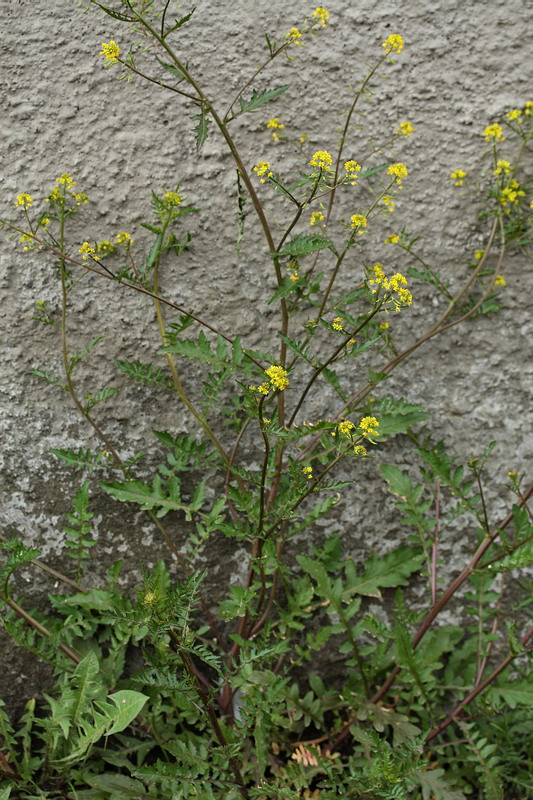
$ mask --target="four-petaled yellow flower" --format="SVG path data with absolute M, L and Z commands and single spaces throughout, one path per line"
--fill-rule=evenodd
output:
M 319 222 L 324 220 L 324 216 L 322 212 L 321 211 L 317 211 L 312 213 L 309 225 L 314 226 Z
M 318 151 L 314 153 L 314 154 L 309 163 L 312 166 L 314 166 L 324 170 L 330 169 L 332 162 L 332 158 L 330 154 L 326 151 Z
M 313 478 L 313 468 L 310 466 L 303 466 L 302 471 L 309 481 Z
M 503 135 L 503 131 L 502 126 L 497 123 L 495 123 L 486 127 L 483 134 L 486 141 L 490 142 L 491 140 L 498 141 L 505 141 L 505 137 Z
M 128 245 L 132 244 L 134 240 L 132 238 L 130 234 L 126 232 L 121 232 L 115 235 L 118 245 L 123 244 Z
M 361 169 L 361 165 L 357 161 L 353 160 L 345 161 L 344 168 L 347 174 L 347 178 L 351 180 L 351 185 L 356 185 L 357 181 L 358 175 Z
M 407 177 L 408 171 L 404 163 L 400 162 L 393 164 L 388 167 L 387 174 L 392 175 L 396 177 L 396 183 L 401 185 L 403 178 Z
M 265 183 L 266 179 L 272 177 L 273 173 L 270 170 L 270 163 L 265 161 L 259 161 L 257 166 L 253 169 L 259 177 L 261 183 Z
M 367 217 L 361 214 L 356 214 L 351 216 L 351 229 L 357 229 L 358 236 L 362 234 L 366 231 L 362 230 L 367 227 Z
M 397 132 L 401 135 L 408 137 L 415 131 L 410 121 L 406 121 L 399 124 L 397 128 Z
M 342 321 L 343 323 L 342 317 L 338 316 L 333 320 L 332 325 L 333 328 L 338 331 L 343 331 L 343 326 Z
M 402 52 L 404 45 L 404 41 L 401 35 L 397 34 L 391 34 L 382 44 L 383 49 L 384 47 L 386 53 L 388 54 L 394 51 L 398 54 Z
M 32 196 L 27 193 L 22 193 L 18 195 L 14 204 L 16 206 L 20 206 L 26 209 L 30 207 L 34 202 Z
M 505 287 L 507 285 L 505 279 L 503 275 L 497 275 L 494 282 L 494 285 L 497 286 Z
M 177 192 L 166 192 L 165 195 L 165 199 L 169 205 L 173 206 L 177 206 L 182 203 L 182 199 Z
M 457 169 L 450 174 L 450 178 L 454 181 L 454 186 L 461 186 L 464 184 L 464 180 L 467 176 L 467 173 L 461 169 Z
M 120 48 L 113 39 L 108 43 L 102 43 L 102 51 L 98 54 L 104 55 L 106 59 L 112 63 L 116 63 L 119 57 L 120 53 Z
M 289 40 L 293 43 L 297 45 L 303 44 L 299 41 L 302 37 L 302 33 L 296 27 L 292 27 L 286 35 Z
M 313 18 L 317 20 L 321 25 L 321 26 L 325 28 L 329 19 L 329 12 L 325 8 L 321 7 L 317 7 L 313 14 Z
M 281 391 L 287 388 L 289 384 L 289 381 L 287 375 L 287 371 L 283 367 L 275 365 L 271 365 L 266 371 L 265 369 L 265 374 L 270 378 L 270 382 L 273 386 Z
M 360 430 L 364 436 L 379 436 L 379 432 L 375 429 L 379 426 L 379 421 L 373 416 L 366 416 L 360 421 L 359 426 Z

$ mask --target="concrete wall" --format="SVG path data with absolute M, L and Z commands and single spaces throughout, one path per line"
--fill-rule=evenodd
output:
M 148 237 L 139 222 L 150 219 L 149 192 L 173 189 L 177 183 L 201 212 L 187 219 L 185 227 L 195 233 L 193 250 L 169 262 L 163 281 L 163 293 L 228 331 L 238 331 L 249 344 L 273 349 L 278 323 L 266 301 L 275 284 L 259 228 L 250 210 L 240 254 L 235 253 L 236 214 L 235 171 L 219 134 L 213 132 L 200 155 L 195 152 L 191 118 L 195 112 L 185 100 L 138 80 L 118 82 L 119 69 L 105 69 L 99 50 L 110 38 L 126 45 L 126 28 L 108 17 L 65 0 L 2 0 L 2 66 L 5 91 L 2 146 L 3 214 L 13 214 L 12 200 L 21 191 L 43 199 L 57 174 L 69 171 L 92 200 L 73 227 L 73 242 L 100 240 L 125 229 L 133 234 L 140 252 Z M 290 133 L 308 133 L 307 151 L 334 150 L 343 111 L 351 101 L 350 88 L 378 56 L 381 42 L 391 33 L 401 33 L 407 44 L 396 65 L 383 68 L 386 78 L 373 83 L 373 96 L 362 106 L 364 130 L 354 133 L 347 156 L 357 158 L 404 120 L 412 121 L 416 133 L 385 153 L 408 164 L 410 175 L 389 226 L 378 222 L 364 244 L 364 259 L 406 268 L 383 243 L 384 236 L 403 227 L 423 237 L 420 249 L 427 261 L 453 280 L 486 239 L 471 200 L 450 184 L 449 173 L 460 166 L 473 176 L 485 170 L 483 129 L 509 108 L 522 107 L 532 86 L 533 70 L 526 33 L 531 23 L 531 4 L 520 0 L 477 2 L 471 0 L 355 2 L 331 0 L 329 28 L 294 51 L 295 61 L 275 61 L 260 86 L 292 85 L 278 103 L 235 123 L 235 135 L 249 169 L 261 158 L 287 170 L 298 166 L 286 147 L 273 145 L 264 123 L 278 115 Z M 35 302 L 44 300 L 57 315 L 60 289 L 49 259 L 38 252 L 26 253 L 3 233 L 0 257 L 3 339 L 1 433 L 3 536 L 20 534 L 40 547 L 49 563 L 61 565 L 63 515 L 81 480 L 49 454 L 50 447 L 100 447 L 65 396 L 29 373 L 30 369 L 61 370 L 57 329 L 35 322 Z M 500 443 L 490 469 L 500 482 L 491 493 L 495 511 L 503 507 L 506 470 L 530 467 L 533 448 L 528 415 L 532 373 L 528 261 L 521 255 L 510 256 L 502 269 L 507 281 L 501 313 L 463 324 L 429 345 L 382 388 L 424 405 L 431 413 L 434 432 L 464 457 L 495 439 Z M 100 332 L 107 336 L 77 373 L 81 395 L 108 385 L 124 387 L 119 395 L 96 409 L 95 416 L 125 456 L 153 448 L 150 429 L 191 430 L 190 423 L 173 398 L 150 399 L 141 388 L 116 373 L 114 357 L 157 361 L 158 342 L 152 307 L 140 296 L 92 277 L 84 280 L 73 295 L 69 328 L 73 349 L 79 349 Z M 206 91 L 222 108 L 265 55 L 263 31 L 277 38 L 315 9 L 304 0 L 226 3 L 200 0 L 190 24 L 180 34 L 179 52 Z M 94 502 L 99 565 L 124 557 L 124 579 L 134 581 L 139 566 L 165 553 L 151 524 L 140 514 L 97 495 Z M 336 527 L 344 525 L 348 551 L 356 555 L 372 546 L 382 547 L 406 538 L 390 503 L 383 508 L 384 491 L 371 466 L 360 474 L 352 497 L 340 507 Z M 397 322 L 407 343 L 441 311 L 422 286 L 412 285 L 416 305 Z M 275 227 L 284 223 L 287 208 L 264 187 L 260 191 Z M 326 391 L 308 409 L 309 416 L 326 416 L 334 410 Z M 28 663 L 16 653 L 12 661 L 21 682 L 28 678 Z M 447 556 L 452 568 L 458 565 L 461 547 L 450 541 Z M 44 590 L 52 587 L 29 569 L 22 578 Z M 400 440 L 383 459 L 405 461 Z M 192 388 L 199 371 L 184 364 L 184 382 Z M 231 572 L 238 576 L 239 554 L 224 554 Z M 354 280 L 361 277 L 361 260 L 346 265 Z M 178 13 L 187 14 L 191 4 L 182 3 Z

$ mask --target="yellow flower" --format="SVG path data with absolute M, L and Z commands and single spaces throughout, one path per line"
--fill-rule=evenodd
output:
M 326 170 L 330 169 L 332 162 L 332 158 L 330 154 L 326 151 L 316 151 L 313 156 L 309 163 L 311 166 L 315 166 L 321 169 Z
M 88 242 L 84 242 L 80 248 L 78 252 L 82 255 L 82 260 L 87 261 L 90 256 L 93 260 L 98 261 L 100 257 L 96 253 L 95 248 L 91 246 Z
M 408 137 L 415 131 L 412 125 L 408 120 L 399 124 L 396 130 L 401 135 Z
M 367 451 L 365 447 L 360 445 L 358 445 L 354 447 L 354 453 L 359 456 L 365 456 L 367 455 Z
M 524 115 L 529 116 L 533 115 L 533 102 L 526 102 L 525 104 Z
M 346 420 L 339 423 L 337 427 L 340 433 L 346 436 L 350 436 L 351 432 L 355 427 L 354 423 L 348 420 Z
M 382 44 L 383 49 L 384 47 L 386 53 L 388 54 L 394 51 L 398 54 L 402 52 L 404 45 L 404 41 L 401 35 L 397 34 L 391 34 Z
M 67 173 L 62 173 L 59 177 L 55 179 L 56 183 L 67 186 L 67 188 L 72 189 L 76 184 L 71 175 Z
M 165 195 L 165 199 L 169 205 L 173 206 L 177 206 L 182 203 L 182 199 L 177 192 L 166 192 Z
M 344 168 L 347 174 L 347 178 L 351 180 L 351 185 L 356 185 L 357 181 L 358 175 L 361 169 L 361 165 L 357 161 L 353 160 L 345 161 Z
M 302 37 L 301 33 L 296 27 L 292 27 L 286 36 L 291 42 L 297 45 L 303 44 L 299 41 Z
M 351 216 L 350 221 L 351 219 L 351 229 L 361 229 L 356 231 L 360 235 L 365 232 L 362 228 L 366 228 L 367 224 L 367 219 L 365 215 L 360 214 L 356 214 Z
M 467 176 L 467 173 L 461 169 L 457 169 L 450 174 L 450 178 L 454 181 L 454 186 L 461 186 L 464 184 L 464 180 Z
M 397 244 L 400 240 L 400 236 L 396 234 L 391 234 L 383 241 L 386 243 Z
M 88 203 L 88 198 L 87 194 L 83 193 L 73 193 L 73 198 L 77 201 L 76 204 L 78 206 Z
M 501 174 L 508 174 L 511 169 L 511 165 L 509 161 L 503 160 L 497 160 L 497 167 L 494 171 L 493 175 L 497 176 Z
M 395 202 L 392 196 L 388 195 L 384 195 L 382 198 L 382 202 L 384 206 L 389 213 L 393 213 L 395 206 Z
M 322 212 L 321 211 L 317 211 L 312 213 L 309 225 L 314 226 L 319 222 L 324 220 L 324 216 Z
M 517 120 L 518 124 L 522 124 L 523 120 L 521 118 L 522 115 L 522 111 L 518 109 L 513 109 L 506 114 L 506 118 L 511 122 Z
M 20 242 L 23 243 L 28 242 L 32 242 L 34 237 L 30 234 L 23 233 L 20 237 Z M 32 249 L 31 247 L 26 245 L 23 249 L 25 251 Z
M 404 177 L 407 177 L 408 173 L 406 166 L 403 163 L 400 162 L 393 164 L 388 167 L 387 174 L 396 176 L 396 183 L 401 184 Z
M 281 391 L 287 388 L 289 384 L 289 381 L 287 377 L 287 371 L 283 367 L 275 365 L 271 365 L 266 371 L 265 369 L 265 374 L 270 378 L 270 382 L 273 386 Z
M 115 235 L 118 245 L 123 244 L 128 245 L 132 244 L 134 240 L 132 238 L 130 234 L 126 232 L 121 232 Z
M 34 202 L 32 197 L 27 193 L 22 193 L 18 195 L 14 204 L 16 206 L 21 206 L 24 208 L 29 208 Z
M 248 387 L 250 390 L 258 392 L 264 395 L 268 395 L 270 390 L 270 385 L 268 382 L 264 382 L 258 386 L 252 385 Z
M 97 252 L 102 254 L 107 255 L 115 251 L 115 245 L 112 241 L 108 240 L 104 240 L 97 244 Z
M 479 249 L 475 251 L 474 257 L 476 261 L 482 260 L 481 259 L 485 252 L 484 250 L 480 249 Z
M 499 286 L 504 287 L 507 285 L 505 279 L 503 275 L 497 275 L 494 282 L 494 286 Z
M 503 131 L 502 127 L 497 122 L 486 127 L 483 134 L 486 141 L 490 142 L 491 140 L 498 141 L 505 141 L 505 137 L 503 137 Z
M 316 19 L 320 23 L 323 28 L 327 27 L 327 22 L 329 19 L 329 12 L 325 8 L 321 7 L 317 7 L 313 15 L 313 19 Z
M 513 203 L 517 204 L 520 202 L 520 198 L 525 196 L 525 192 L 521 188 L 519 182 L 510 179 L 508 187 L 504 188 L 501 193 L 499 198 L 501 206 L 505 206 L 509 203 Z
M 49 225 L 51 221 L 50 218 L 46 217 L 43 217 L 40 221 L 39 225 L 45 228 Z
M 302 471 L 309 481 L 313 478 L 313 468 L 310 466 L 303 466 Z
M 342 321 L 343 323 L 342 317 L 338 316 L 333 320 L 332 325 L 333 328 L 338 331 L 342 331 L 343 330 L 343 326 Z
M 384 322 L 380 324 L 380 329 L 382 330 L 386 330 L 390 328 L 390 323 L 386 322 Z
M 108 43 L 102 43 L 102 50 L 99 54 L 105 56 L 106 60 L 112 63 L 116 63 L 120 54 L 120 48 L 113 39 Z
M 279 122 L 279 118 L 273 118 L 267 123 L 266 127 L 278 130 L 282 130 L 285 126 Z
M 299 140 L 302 144 L 303 143 L 308 139 L 308 135 L 306 133 L 302 133 L 299 138 Z
M 266 179 L 272 177 L 273 173 L 270 170 L 270 163 L 265 161 L 259 161 L 257 166 L 253 168 L 256 173 L 260 178 L 260 183 L 265 183 Z
M 376 428 L 379 427 L 379 421 L 373 416 L 367 416 L 362 419 L 359 424 L 359 428 L 364 436 L 380 436 Z

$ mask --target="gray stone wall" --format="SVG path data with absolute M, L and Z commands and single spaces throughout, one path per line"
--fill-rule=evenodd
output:
M 213 131 L 200 155 L 195 152 L 191 106 L 181 98 L 138 80 L 118 81 L 119 69 L 104 69 L 100 43 L 112 39 L 125 44 L 126 30 L 108 17 L 66 0 L 2 0 L 3 135 L 2 139 L 3 215 L 14 213 L 12 201 L 20 191 L 45 198 L 56 175 L 69 171 L 92 200 L 74 224 L 73 241 L 101 240 L 123 230 L 133 233 L 139 253 L 149 236 L 139 223 L 150 220 L 150 190 L 174 190 L 176 183 L 201 212 L 186 219 L 185 227 L 195 234 L 192 250 L 169 262 L 162 280 L 162 293 L 227 331 L 239 331 L 247 345 L 274 349 L 278 321 L 266 301 L 276 287 L 259 227 L 250 208 L 240 254 L 234 249 L 237 230 L 235 172 L 220 135 Z M 278 115 L 290 133 L 308 133 L 307 151 L 334 150 L 351 90 L 380 52 L 380 44 L 390 33 L 401 33 L 407 44 L 396 65 L 383 68 L 386 79 L 375 81 L 347 156 L 357 158 L 406 119 L 413 123 L 416 133 L 385 152 L 408 165 L 410 173 L 389 228 L 379 222 L 363 244 L 367 262 L 394 260 L 383 236 L 405 226 L 420 237 L 426 261 L 454 280 L 475 250 L 484 246 L 484 231 L 469 197 L 453 187 L 448 174 L 459 166 L 473 176 L 483 170 L 483 128 L 505 111 L 532 99 L 533 69 L 526 32 L 531 25 L 532 4 L 518 0 L 479 2 L 468 0 L 388 0 L 384 2 L 331 0 L 329 28 L 293 52 L 294 62 L 282 58 L 272 64 L 259 86 L 292 85 L 277 103 L 235 123 L 235 135 L 249 169 L 261 158 L 275 163 L 282 170 L 296 167 L 288 148 L 273 144 L 264 123 Z M 61 371 L 57 329 L 35 322 L 35 302 L 44 301 L 57 314 L 60 289 L 49 259 L 36 251 L 27 253 L 3 231 L 0 255 L 3 343 L 1 408 L 2 536 L 19 534 L 39 547 L 48 563 L 61 565 L 63 515 L 80 480 L 49 454 L 50 447 L 100 447 L 64 394 L 29 373 L 33 369 Z M 533 449 L 529 412 L 531 384 L 530 264 L 522 255 L 512 255 L 502 269 L 507 281 L 501 313 L 465 323 L 426 345 L 415 361 L 404 364 L 383 389 L 424 405 L 432 414 L 431 429 L 463 457 L 497 439 L 500 443 L 490 468 L 499 482 L 492 495 L 495 510 L 503 506 L 506 470 L 530 468 Z M 154 451 L 151 429 L 188 430 L 191 423 L 174 399 L 151 397 L 116 372 L 115 357 L 157 361 L 158 340 L 152 307 L 138 294 L 88 276 L 73 294 L 69 332 L 74 349 L 80 349 L 100 332 L 106 336 L 76 374 L 81 394 L 110 385 L 122 387 L 120 394 L 96 409 L 94 414 L 125 457 L 139 450 Z M 223 108 L 265 55 L 263 32 L 279 39 L 315 9 L 307 2 L 200 1 L 190 24 L 179 35 L 179 52 L 206 91 Z M 98 570 L 118 557 L 124 558 L 124 580 L 134 582 L 140 563 L 151 563 L 165 552 L 152 525 L 140 514 L 95 494 Z M 346 530 L 347 550 L 355 555 L 373 546 L 381 548 L 406 537 L 371 466 L 338 511 L 335 527 Z M 441 311 L 415 283 L 415 306 L 398 321 L 405 343 Z M 283 225 L 287 208 L 265 188 L 260 190 L 274 227 Z M 307 408 L 310 417 L 332 413 L 331 398 L 326 391 Z M 12 664 L 22 684 L 28 678 L 28 663 L 16 652 Z M 53 588 L 32 569 L 21 577 L 42 591 Z M 237 580 L 240 555 L 228 551 L 223 557 Z M 184 380 L 193 393 L 198 371 L 185 363 Z M 451 569 L 458 565 L 461 547 L 450 542 L 448 555 Z M 402 441 L 392 443 L 390 460 L 403 460 Z M 360 263 L 347 263 L 348 275 L 360 276 Z M 182 3 L 178 13 L 187 14 L 191 4 Z

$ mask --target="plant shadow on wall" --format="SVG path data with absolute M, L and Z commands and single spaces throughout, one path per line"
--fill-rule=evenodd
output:
M 3 541 L 2 592 L 5 630 L 34 657 L 53 664 L 57 682 L 49 695 L 29 700 L 20 719 L 10 720 L 0 707 L 0 797 L 120 800 L 127 798 L 405 798 L 533 798 L 533 781 L 526 765 L 531 746 L 529 666 L 528 581 L 520 571 L 533 561 L 533 535 L 527 502 L 532 490 L 517 471 L 508 474 L 508 513 L 496 517 L 487 498 L 485 465 L 495 444 L 487 442 L 464 466 L 430 437 L 424 408 L 380 390 L 382 381 L 430 340 L 457 325 L 497 311 L 505 254 L 513 247 L 528 253 L 532 195 L 521 175 L 521 158 L 533 131 L 533 102 L 480 130 L 484 170 L 470 188 L 465 172 L 450 165 L 458 191 L 470 190 L 482 204 L 486 247 L 467 258 L 461 279 L 450 279 L 425 260 L 415 235 L 404 229 L 386 237 L 392 253 L 406 257 L 406 274 L 364 260 L 361 246 L 370 228 L 390 225 L 397 195 L 409 182 L 407 165 L 386 155 L 415 131 L 408 120 L 366 155 L 351 152 L 351 133 L 357 111 L 381 73 L 403 56 L 404 41 L 398 33 L 375 45 L 370 64 L 344 113 L 340 140 L 327 150 L 308 151 L 305 134 L 291 134 L 280 115 L 264 122 L 274 141 L 292 158 L 294 170 L 281 175 L 272 159 L 246 165 L 234 135 L 234 121 L 247 113 L 265 113 L 288 87 L 259 88 L 266 68 L 274 58 L 303 58 L 328 31 L 329 13 L 321 6 L 277 42 L 267 35 L 264 62 L 226 106 L 212 101 L 177 52 L 180 32 L 193 14 L 172 18 L 170 3 L 121 1 L 111 7 L 90 3 L 124 25 L 124 41 L 103 43 L 100 55 L 121 75 L 136 75 L 179 97 L 193 108 L 197 149 L 217 129 L 236 166 L 239 247 L 247 215 L 255 213 L 268 248 L 268 265 L 278 286 L 266 301 L 279 312 L 279 329 L 267 352 L 251 349 L 239 335 L 218 329 L 216 320 L 175 304 L 159 291 L 164 263 L 188 249 L 192 237 L 183 218 L 196 212 L 180 186 L 152 193 L 152 218 L 142 226 L 153 239 L 146 254 L 139 253 L 130 232 L 121 231 L 105 240 L 72 241 L 72 222 L 89 200 L 69 173 L 58 176 L 42 204 L 23 191 L 15 200 L 17 218 L 2 221 L 28 251 L 50 257 L 60 296 L 60 314 L 38 302 L 37 319 L 56 328 L 63 372 L 34 369 L 88 424 L 87 449 L 54 449 L 54 456 L 83 474 L 65 522 L 68 574 L 53 573 L 65 586 L 64 594 L 50 594 L 47 614 L 34 611 L 12 593 L 12 576 L 21 566 L 50 571 L 35 549 L 14 538 Z M 140 454 L 124 459 L 125 443 L 112 440 L 97 406 L 115 395 L 117 388 L 80 385 L 78 366 L 99 345 L 99 335 L 78 349 L 68 330 L 77 287 L 88 272 L 138 295 L 152 307 L 161 342 L 155 363 L 117 360 L 117 369 L 150 391 L 171 394 L 190 416 L 190 433 L 148 432 L 146 446 L 165 455 L 152 478 L 146 478 Z M 159 561 L 134 592 L 119 588 L 120 562 L 109 570 L 105 587 L 90 586 L 91 561 L 96 556 L 90 495 L 97 483 L 110 498 L 142 510 L 164 540 L 181 576 Z M 374 460 L 410 536 L 402 545 L 358 564 L 345 555 L 338 533 L 308 546 L 306 536 L 343 496 L 357 504 L 357 481 Z M 205 593 L 205 571 L 193 569 L 204 549 L 222 537 L 247 559 L 243 581 L 213 599 Z M 409 314 L 424 284 L 447 305 L 437 320 L 429 304 L 424 326 L 407 344 L 395 331 L 395 320 Z M 419 465 L 419 479 L 388 461 L 387 443 L 400 433 Z M 469 549 L 462 570 L 452 578 L 441 561 L 442 546 L 453 534 Z M 335 676 L 316 672 L 318 655 L 329 647 L 339 652 Z M 204 375 L 200 387 L 187 388 L 187 359 L 198 362 Z M 284 221 L 283 233 L 275 233 L 264 204 L 267 197 Z M 353 386 L 354 363 L 372 363 L 361 386 Z M 312 400 L 324 402 L 320 418 L 303 420 Z M 172 516 L 186 525 L 187 540 L 172 534 Z M 412 605 L 408 586 L 424 587 L 424 600 Z M 443 624 L 440 613 L 451 608 L 461 623 Z M 141 33 L 152 46 L 129 45 Z M 351 213 L 336 215 L 339 197 Z M 144 666 L 132 673 L 131 655 Z M 359 279 L 344 276 L 349 263 Z

